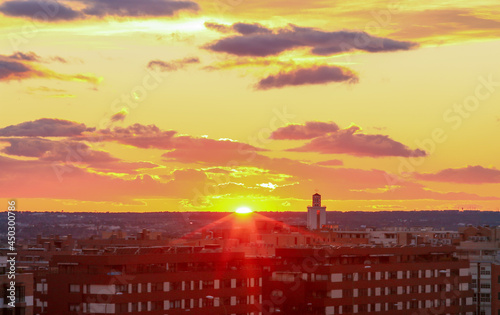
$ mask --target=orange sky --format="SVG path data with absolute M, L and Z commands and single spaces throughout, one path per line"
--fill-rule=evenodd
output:
M 313 192 L 320 191 L 329 210 L 500 209 L 500 147 L 496 139 L 500 133 L 500 4 L 496 1 L 322 1 L 247 0 L 193 1 L 150 0 L 134 1 L 117 0 L 61 1 L 10 0 L 0 2 L 0 198 L 17 198 L 21 210 L 110 211 L 231 211 L 244 205 L 260 211 L 304 211 Z

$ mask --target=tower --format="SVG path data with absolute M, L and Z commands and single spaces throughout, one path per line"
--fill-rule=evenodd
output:
M 312 206 L 307 207 L 307 228 L 311 230 L 319 229 L 326 224 L 326 207 L 322 207 L 321 202 L 321 194 L 315 193 L 312 197 Z

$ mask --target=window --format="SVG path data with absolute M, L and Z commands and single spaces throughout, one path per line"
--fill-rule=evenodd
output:
M 172 282 L 170 286 L 170 289 L 173 291 L 178 290 L 182 290 L 182 282 Z
M 118 303 L 120 304 L 116 304 L 116 313 L 120 314 L 121 313 L 127 313 L 128 311 L 128 304 L 126 303 Z
M 80 304 L 69 304 L 69 311 L 72 312 L 79 312 L 80 310 Z
M 361 304 L 360 306 L 359 304 L 358 311 L 359 312 L 368 312 L 368 305 L 366 304 Z
M 343 291 L 343 295 L 341 296 L 346 297 L 352 297 L 353 295 L 353 290 L 351 289 L 344 289 Z
M 351 273 L 347 273 L 349 274 L 343 274 L 343 281 L 348 281 L 353 280 L 353 274 Z
M 163 283 L 161 282 L 157 282 L 159 283 L 152 283 L 152 291 L 155 292 L 163 291 Z
M 126 284 L 122 284 L 120 285 L 116 285 L 116 292 L 126 293 L 127 291 L 127 286 Z
M 212 299 L 204 298 L 203 301 L 203 307 L 213 307 L 214 305 L 214 300 Z M 172 301 L 171 303 L 171 309 L 172 307 Z
M 138 312 L 138 303 L 131 303 L 131 312 Z
M 75 293 L 80 292 L 80 285 L 76 284 L 70 284 L 69 287 L 69 292 L 71 293 Z
M 316 277 L 316 281 L 327 281 L 328 279 L 328 275 L 324 274 L 326 275 L 317 274 Z
M 202 282 L 202 288 L 205 289 L 213 289 L 214 287 L 214 281 L 212 280 L 207 280 Z
M 25 302 L 25 287 L 23 286 L 16 286 L 15 289 L 16 298 L 15 301 L 17 303 L 21 303 Z
M 132 284 L 132 291 L 131 289 L 132 293 L 138 293 L 138 284 Z
M 153 301 L 151 304 L 151 311 L 154 311 L 163 310 L 163 301 Z
M 490 294 L 485 293 L 481 293 L 480 298 L 480 302 L 490 302 Z
M 361 297 L 366 296 L 368 296 L 368 289 L 366 288 L 362 288 L 357 292 L 359 292 L 359 296 Z

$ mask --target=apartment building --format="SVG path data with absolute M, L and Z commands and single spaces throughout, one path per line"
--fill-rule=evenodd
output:
M 435 314 L 474 314 L 473 293 L 469 287 L 471 280 L 468 261 L 453 257 L 454 247 L 446 246 L 433 247 L 429 246 L 421 247 L 328 247 L 306 248 L 284 248 L 276 250 L 277 261 L 264 275 L 264 290 L 262 306 L 265 314 Z
M 262 296 L 262 282 L 261 267 L 250 260 L 245 260 L 244 253 L 216 252 L 202 252 L 202 248 L 184 247 L 157 247 L 153 248 L 114 248 L 98 254 L 88 255 L 53 255 L 48 272 L 37 275 L 37 314 L 75 315 L 80 314 L 131 314 L 172 315 L 189 313 L 194 314 L 249 314 L 258 315 Z

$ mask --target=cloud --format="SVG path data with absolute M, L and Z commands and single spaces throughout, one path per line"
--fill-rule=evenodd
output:
M 335 66 L 315 66 L 311 68 L 300 68 L 285 72 L 281 72 L 275 75 L 271 75 L 260 80 L 256 85 L 256 89 L 263 90 L 274 88 L 282 88 L 286 86 L 312 85 L 319 84 L 326 84 L 332 82 L 339 82 L 358 83 L 358 76 L 350 70 L 346 68 Z
M 140 148 L 162 148 L 164 149 L 171 148 L 172 138 L 178 133 L 172 130 L 164 131 L 154 125 L 142 125 L 137 123 L 133 125 L 125 127 L 115 127 L 112 129 L 100 129 L 93 133 L 87 135 L 82 138 L 83 140 L 96 141 L 105 141 L 116 142 Z
M 69 199 L 89 201 L 131 202 L 135 199 L 147 196 L 160 197 L 175 197 L 187 195 L 191 192 L 189 183 L 177 183 L 173 181 L 164 184 L 148 175 L 138 175 L 130 179 L 125 179 L 111 175 L 93 172 L 87 169 L 72 165 L 53 161 L 34 160 L 26 161 L 0 156 L 0 168 L 2 172 L 0 179 L 0 197 L 16 196 L 18 198 L 46 198 Z M 185 192 L 180 190 L 185 188 Z M 112 162 L 107 164 L 111 166 Z
M 30 137 L 68 137 L 80 135 L 85 131 L 92 131 L 96 128 L 88 128 L 85 124 L 67 120 L 47 118 L 43 118 L 34 121 L 30 121 L 8 126 L 0 129 L 0 136 L 7 137 L 21 137 L 25 136 Z
M 19 79 L 31 75 L 38 74 L 35 72 L 27 66 L 20 62 L 4 60 L 0 59 L 0 81 L 4 80 Z
M 230 30 L 239 29 L 240 34 L 223 38 L 205 46 L 205 48 L 216 52 L 222 52 L 239 56 L 251 56 L 260 57 L 277 55 L 285 51 L 297 48 L 309 48 L 312 55 L 331 55 L 356 50 L 370 52 L 381 52 L 401 50 L 407 50 L 417 47 L 415 43 L 403 41 L 399 41 L 386 38 L 371 36 L 365 32 L 347 31 L 340 31 L 328 32 L 312 28 L 302 27 L 291 25 L 285 28 L 271 30 L 258 25 L 252 25 L 239 23 L 231 25 Z M 208 25 L 209 28 L 216 28 L 224 30 L 224 28 L 213 23 Z
M 36 157 L 42 160 L 51 161 L 76 162 L 83 162 L 87 163 L 96 162 L 115 162 L 120 160 L 113 157 L 107 152 L 93 150 L 85 143 L 77 141 L 65 140 L 55 141 L 47 139 L 37 138 L 0 138 L 0 141 L 7 142 L 11 145 L 2 150 L 2 152 L 11 155 L 30 157 Z
M 13 156 L 37 158 L 39 162 L 60 162 L 66 165 L 74 165 L 83 164 L 90 168 L 98 170 L 101 172 L 116 172 L 132 174 L 137 173 L 137 169 L 153 168 L 159 166 L 149 162 L 140 161 L 138 162 L 127 162 L 114 157 L 108 152 L 93 149 L 88 145 L 83 142 L 65 139 L 56 141 L 42 138 L 26 137 L 21 138 L 0 138 L 0 142 L 10 143 L 8 147 L 3 148 L 1 152 Z
M 412 150 L 403 144 L 392 139 L 385 135 L 370 135 L 359 133 L 360 128 L 356 126 L 355 126 L 322 136 L 316 138 L 301 147 L 290 149 L 287 151 L 310 152 L 316 152 L 324 154 L 347 154 L 357 156 L 381 157 L 388 156 L 415 157 L 422 157 L 428 155 L 425 151 L 418 149 Z
M 164 72 L 176 71 L 185 68 L 186 65 L 198 63 L 200 62 L 199 58 L 195 57 L 189 57 L 187 58 L 174 60 L 169 62 L 158 60 L 154 60 L 149 62 L 147 66 L 147 68 L 154 70 L 158 70 Z
M 12 54 L 13 55 L 7 56 L 7 58 L 16 60 L 31 61 L 41 61 L 41 57 L 37 55 L 37 54 L 33 52 L 29 52 L 25 53 L 17 51 Z
M 332 160 L 323 161 L 316 163 L 317 165 L 324 166 L 341 166 L 343 165 L 343 161 L 341 160 L 336 159 Z
M 125 108 L 123 109 L 117 113 L 111 116 L 110 120 L 113 122 L 124 121 L 124 120 L 128 114 L 128 110 Z
M 500 170 L 492 168 L 486 168 L 478 165 L 474 166 L 470 165 L 464 168 L 459 168 L 453 169 L 451 168 L 445 169 L 433 174 L 433 173 L 414 174 L 415 178 L 427 181 L 450 182 L 456 183 L 473 184 L 500 183 Z
M 172 130 L 162 130 L 154 125 L 142 125 L 137 123 L 127 127 L 115 127 L 111 129 L 105 129 L 99 130 L 93 133 L 89 133 L 80 138 L 81 140 L 96 141 L 106 141 L 115 142 L 140 148 L 151 148 L 168 150 L 172 150 L 163 156 L 170 158 L 184 155 L 189 156 L 206 155 L 207 157 L 213 155 L 225 155 L 229 154 L 234 155 L 243 154 L 249 151 L 264 151 L 264 150 L 241 142 L 226 140 L 217 140 L 205 138 L 198 138 L 184 135 L 178 136 L 176 131 Z
M 46 68 L 33 64 L 36 62 L 40 62 L 41 60 L 39 56 L 33 53 L 26 53 L 17 52 L 10 56 L 0 55 L 0 81 L 22 80 L 32 78 L 38 78 L 55 79 L 63 81 L 73 81 L 86 82 L 94 84 L 98 84 L 101 79 L 93 75 L 88 75 L 80 74 L 70 75 L 58 73 Z
M 318 137 L 324 135 L 328 133 L 335 132 L 339 130 L 339 128 L 337 124 L 333 122 L 326 122 L 310 121 L 312 122 L 307 122 L 303 125 L 297 124 L 290 124 L 284 127 L 279 128 L 273 132 L 270 136 L 271 139 L 282 140 L 293 140 L 310 139 Z
M 45 21 L 56 21 L 73 20 L 81 17 L 81 13 L 59 2 L 54 1 L 36 0 L 14 0 L 3 2 L 0 6 L 0 11 L 5 15 L 15 17 L 22 17 Z
M 142 17 L 149 16 L 153 17 L 162 16 L 172 16 L 181 11 L 198 11 L 199 7 L 197 3 L 186 0 L 182 1 L 160 0 L 143 0 L 139 1 L 131 0 L 92 0 L 86 1 L 78 0 L 79 6 L 86 6 L 81 10 L 76 10 L 60 2 L 45 0 L 12 0 L 4 2 L 0 6 L 0 12 L 7 16 L 29 18 L 48 22 L 67 21 L 84 18 L 88 16 L 94 16 L 101 17 L 110 16 L 133 17 Z
M 115 16 L 128 16 L 132 17 L 155 16 L 173 16 L 179 11 L 183 10 L 192 11 L 198 11 L 199 7 L 197 3 L 190 1 L 151 0 L 143 0 L 139 1 L 133 0 L 91 0 L 83 3 L 91 4 L 83 10 L 84 14 L 101 17 L 110 15 Z
M 231 26 L 210 22 L 205 22 L 204 24 L 207 29 L 215 30 L 216 31 L 222 33 L 235 32 L 244 35 L 252 34 L 257 33 L 271 33 L 273 31 L 257 23 L 235 23 Z

